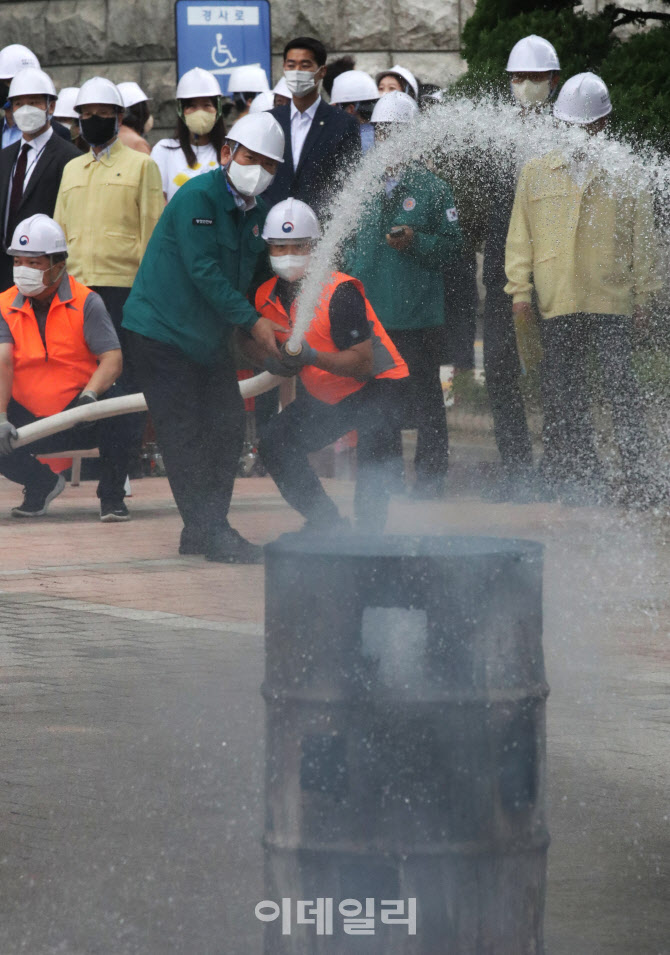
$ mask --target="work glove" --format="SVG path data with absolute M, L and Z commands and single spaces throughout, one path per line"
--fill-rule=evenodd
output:
M 268 356 L 265 360 L 263 366 L 264 370 L 274 375 L 289 378 L 293 377 L 297 374 L 297 369 L 287 367 L 284 362 L 272 356 Z
M 518 351 L 524 374 L 530 374 L 538 370 L 543 356 L 539 327 L 535 316 L 529 309 L 514 314 L 514 322 Z
M 11 439 L 18 438 L 18 433 L 16 429 L 8 420 L 6 413 L 0 413 L 0 456 L 4 456 L 10 454 L 13 450 Z
M 314 349 L 303 338 L 300 352 L 296 355 L 290 354 L 287 350 L 287 343 L 284 343 L 281 348 L 282 363 L 288 368 L 294 368 L 296 373 L 300 371 L 304 366 L 314 364 L 317 356 L 318 352 Z
M 98 398 L 96 392 L 92 390 L 85 390 L 80 393 L 73 406 L 76 408 L 85 406 L 97 402 Z M 72 430 L 79 431 L 84 431 L 89 429 L 95 425 L 96 421 L 86 421 L 77 423 Z

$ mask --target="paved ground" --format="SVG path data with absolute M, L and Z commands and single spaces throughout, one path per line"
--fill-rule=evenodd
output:
M 133 521 L 126 525 L 100 525 L 91 483 L 67 490 L 40 524 L 1 517 L 21 496 L 16 487 L 0 482 L 0 679 L 3 685 L 0 714 L 2 841 L 0 845 L 0 955 L 174 955 L 249 955 L 263 950 L 252 908 L 263 896 L 261 856 L 263 761 L 263 712 L 259 689 L 263 674 L 263 574 L 260 568 L 231 568 L 175 555 L 180 523 L 164 480 L 144 480 L 133 483 Z M 546 925 L 548 955 L 667 955 L 670 951 L 670 766 L 669 519 L 651 514 L 631 518 L 618 511 L 487 504 L 470 492 L 466 467 L 458 495 L 425 506 L 396 500 L 389 527 L 402 533 L 472 532 L 541 539 L 546 545 L 545 652 L 551 692 L 548 723 L 550 826 L 552 835 Z M 238 481 L 233 516 L 239 530 L 261 543 L 300 525 L 267 478 Z M 346 510 L 352 497 L 349 481 L 333 481 L 329 485 Z

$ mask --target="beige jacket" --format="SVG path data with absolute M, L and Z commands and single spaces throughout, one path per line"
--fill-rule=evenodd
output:
M 126 146 L 117 139 L 107 153 L 96 160 L 91 151 L 70 161 L 64 169 L 53 217 L 64 230 L 68 245 L 68 271 L 81 283 L 90 286 L 131 287 L 152 232 L 165 207 L 160 170 L 151 158 Z
M 620 185 L 602 169 L 593 166 L 580 186 L 570 174 L 568 163 L 561 153 L 554 152 L 526 164 L 519 179 L 507 240 L 505 265 L 508 282 L 504 289 L 516 302 L 530 302 L 533 285 L 536 290 L 540 313 L 545 318 L 580 313 L 631 315 L 636 305 L 644 305 L 650 295 L 662 286 L 656 271 L 657 247 L 650 195 L 646 192 L 624 195 Z

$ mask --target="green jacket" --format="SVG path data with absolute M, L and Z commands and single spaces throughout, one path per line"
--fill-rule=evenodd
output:
M 180 349 L 191 359 L 202 364 L 212 364 L 228 341 L 233 326 L 250 329 L 259 316 L 245 296 L 257 271 L 264 267 L 266 258 L 262 231 L 266 210 L 262 202 L 246 214 L 238 209 L 228 188 L 223 169 L 217 169 L 185 182 L 167 205 L 152 235 L 124 309 L 123 327 Z
M 394 190 L 387 197 L 383 184 L 367 205 L 350 247 L 344 252 L 344 271 L 362 281 L 368 298 L 384 327 L 393 330 L 426 328 L 443 325 L 445 316 L 443 271 L 447 263 L 461 253 L 462 239 L 452 192 L 446 183 L 418 163 L 406 168 Z M 396 225 L 411 226 L 415 232 L 414 240 L 406 250 L 398 251 L 388 246 L 385 236 Z

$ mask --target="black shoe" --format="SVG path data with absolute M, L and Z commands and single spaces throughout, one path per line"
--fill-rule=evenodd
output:
M 246 564 L 263 564 L 263 548 L 250 542 L 244 538 L 233 528 L 229 526 L 227 528 L 214 533 L 209 539 L 205 555 L 207 560 L 216 562 Z
M 38 489 L 24 488 L 24 498 L 23 502 L 20 506 L 13 508 L 11 512 L 13 517 L 35 517 L 45 515 L 49 505 L 54 498 L 61 494 L 65 487 L 65 478 L 61 475 L 54 475 L 54 482 L 51 487 L 45 490 L 44 488 Z
M 107 523 L 116 522 L 125 522 L 130 520 L 131 516 L 124 502 L 101 502 L 100 515 L 100 520 Z
M 185 526 L 182 530 L 180 539 L 179 550 L 179 554 L 184 556 L 197 555 L 204 555 L 207 549 L 207 536 L 204 532 L 190 528 Z

